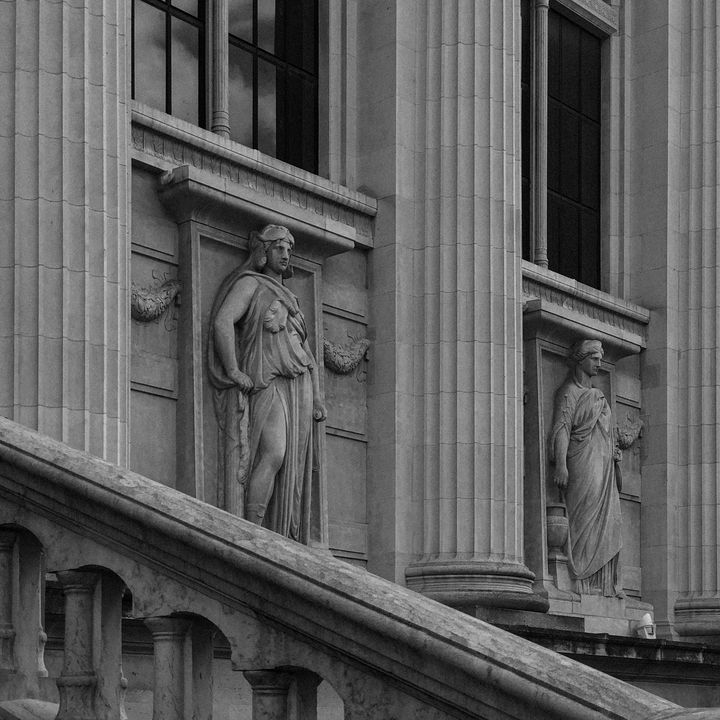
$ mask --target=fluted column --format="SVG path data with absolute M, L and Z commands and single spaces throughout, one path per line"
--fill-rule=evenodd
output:
M 126 462 L 128 305 L 127 134 L 127 0 L 94 0 L 90 3 L 27 1 L 0 3 L 0 83 L 3 89 L 3 111 L 0 118 L 0 160 L 4 169 L 0 193 L 0 223 L 4 229 L 0 258 L 0 413 L 79 448 L 118 463 Z
M 258 670 L 256 671 L 246 671 L 244 674 L 252 689 L 252 720 L 288 720 L 288 695 L 293 676 L 289 673 L 272 670 Z
M 427 1 L 424 128 L 425 146 L 424 277 L 424 314 L 422 351 L 424 422 L 423 472 L 424 480 L 424 558 L 407 569 L 407 585 L 449 604 L 530 607 L 544 604 L 532 594 L 532 575 L 523 563 L 522 526 L 521 372 L 520 179 L 520 5 L 496 0 L 480 3 L 471 0 Z
M 61 674 L 57 681 L 60 698 L 57 720 L 100 720 L 95 710 L 95 695 L 97 684 L 97 677 L 94 667 L 93 645 L 94 609 L 94 590 L 99 578 L 99 574 L 90 572 L 64 571 L 57 573 L 57 577 L 62 586 L 65 598 L 64 660 Z
M 154 648 L 153 720 L 185 720 L 185 682 L 184 643 L 190 621 L 169 617 L 146 618 L 145 623 L 152 633 Z
M 689 166 L 688 214 L 686 236 L 680 240 L 687 256 L 687 270 L 680 282 L 684 297 L 681 311 L 688 321 L 679 323 L 686 333 L 680 346 L 686 349 L 680 356 L 680 375 L 687 383 L 687 392 L 684 396 L 686 432 L 680 449 L 687 466 L 687 479 L 679 483 L 678 588 L 681 593 L 675 604 L 675 630 L 682 635 L 699 637 L 720 636 L 720 542 L 719 538 L 720 456 L 717 437 L 720 430 L 720 406 L 717 389 L 720 384 L 720 332 L 717 319 L 720 302 L 720 256 L 717 245 L 720 222 L 719 129 L 718 61 L 720 57 L 720 8 L 712 0 L 696 0 L 687 6 L 685 19 L 689 26 L 689 106 L 687 110 L 687 159 Z

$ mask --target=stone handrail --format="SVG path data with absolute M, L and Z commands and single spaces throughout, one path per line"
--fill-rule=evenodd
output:
M 331 557 L 326 551 L 305 547 L 165 486 L 91 457 L 0 417 L 0 530 L 29 534 L 44 550 L 48 571 L 57 572 L 66 594 L 66 668 L 57 682 L 61 692 L 60 718 L 71 716 L 79 693 L 62 692 L 79 678 L 104 698 L 121 698 L 125 683 L 119 664 L 118 640 L 112 640 L 112 627 L 119 633 L 119 580 L 133 592 L 133 614 L 146 620 L 155 640 L 155 717 L 180 718 L 181 710 L 167 710 L 184 692 L 177 679 L 184 672 L 167 670 L 183 660 L 177 641 L 194 621 L 200 629 L 210 626 L 223 633 L 230 645 L 234 669 L 241 670 L 266 704 L 256 711 L 264 713 L 272 702 L 268 717 L 282 717 L 290 670 L 308 671 L 330 683 L 344 701 L 345 718 L 471 718 L 686 718 L 699 717 L 673 704 Z M 108 613 L 103 633 L 112 657 L 94 658 L 81 639 L 91 625 L 83 598 L 90 597 L 98 577 L 110 577 L 102 611 Z M 0 624 L 9 636 L 26 637 L 18 617 L 2 618 L 3 608 L 18 605 L 4 601 L 0 589 Z M 194 633 L 193 659 L 207 664 L 207 634 Z M 195 702 L 211 708 L 207 686 L 197 686 Z M 32 681 L 13 692 L 32 695 Z M 701 717 L 720 718 L 720 711 L 708 710 Z M 119 712 L 94 715 L 99 718 L 122 717 Z

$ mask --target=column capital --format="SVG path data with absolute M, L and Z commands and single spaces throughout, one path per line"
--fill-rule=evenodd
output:
M 291 672 L 279 670 L 251 670 L 244 672 L 244 676 L 253 689 L 253 693 L 274 695 L 281 694 L 288 691 L 293 679 L 293 675 Z
M 90 592 L 94 591 L 95 586 L 99 580 L 100 576 L 99 572 L 87 571 L 65 570 L 67 571 L 58 571 L 55 573 L 58 580 L 62 586 L 64 593 L 75 592 Z
M 190 625 L 190 621 L 184 618 L 180 618 L 168 616 L 153 617 L 145 618 L 144 622 L 152 634 L 154 640 L 173 639 L 184 637 Z

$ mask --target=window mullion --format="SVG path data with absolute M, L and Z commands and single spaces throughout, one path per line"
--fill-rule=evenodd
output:
M 534 245 L 533 259 L 536 264 L 544 268 L 548 268 L 547 222 L 547 159 L 548 137 L 548 48 L 549 0 L 536 0 L 534 16 L 534 99 L 535 117 L 534 152 L 533 203 Z
M 229 77 L 229 33 L 228 0 L 215 0 L 213 7 L 212 23 L 213 23 L 212 95 L 211 127 L 212 131 L 223 137 L 230 138 L 229 97 L 228 93 Z

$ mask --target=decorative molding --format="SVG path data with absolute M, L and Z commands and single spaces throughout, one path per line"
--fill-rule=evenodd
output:
M 137 160 L 158 159 L 162 169 L 168 170 L 181 166 L 189 166 L 209 173 L 228 183 L 238 186 L 239 190 L 270 199 L 287 207 L 287 214 L 291 216 L 297 212 L 314 215 L 316 224 L 337 227 L 341 234 L 353 237 L 354 242 L 365 247 L 373 247 L 373 222 L 378 208 L 375 200 L 341 187 L 323 179 L 208 132 L 148 108 L 136 104 L 132 114 L 132 143 Z
M 643 420 L 639 417 L 633 418 L 631 413 L 627 413 L 625 420 L 622 424 L 618 423 L 617 430 L 617 438 L 618 444 L 621 450 L 629 449 L 640 436 L 644 426 Z
M 554 0 L 552 5 L 555 9 L 570 15 L 572 19 L 579 20 L 591 29 L 599 30 L 605 35 L 614 34 L 619 28 L 618 8 L 613 7 L 603 0 Z
M 133 319 L 140 322 L 150 322 L 159 318 L 168 308 L 180 291 L 181 285 L 177 279 L 168 279 L 156 288 L 142 288 L 133 282 L 131 294 L 131 314 Z
M 523 260 L 523 312 L 526 324 L 535 321 L 540 323 L 543 333 L 562 335 L 564 344 L 578 337 L 593 337 L 601 340 L 606 351 L 617 360 L 625 355 L 639 353 L 647 344 L 647 328 L 651 311 L 584 285 L 551 271 L 540 268 Z
M 371 343 L 368 339 L 360 339 L 350 338 L 354 342 L 344 345 L 339 345 L 324 338 L 323 342 L 325 367 L 332 372 L 339 375 L 347 375 L 353 372 L 366 355 Z

